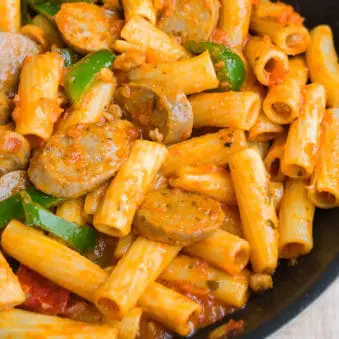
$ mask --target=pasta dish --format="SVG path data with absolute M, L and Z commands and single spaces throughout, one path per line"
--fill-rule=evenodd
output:
M 313 248 L 313 220 L 316 208 L 326 209 L 339 207 L 339 66 L 331 28 L 323 24 L 308 31 L 301 16 L 291 5 L 263 0 L 1 0 L 0 8 L 0 338 L 85 338 L 160 339 L 191 335 L 246 306 L 252 294 L 264 292 L 274 287 L 274 274 L 283 259 L 294 265 Z M 210 332 L 209 339 L 215 339 L 240 334 L 247 328 L 243 320 L 229 320 L 226 324 Z

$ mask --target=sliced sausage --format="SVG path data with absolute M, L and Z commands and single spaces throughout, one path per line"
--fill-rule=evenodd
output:
M 6 199 L 24 189 L 28 187 L 29 186 L 29 182 L 27 174 L 27 172 L 22 170 L 16 170 L 18 171 L 13 171 L 6 174 L 0 177 L 0 201 Z
M 180 38 L 183 43 L 189 40 L 201 41 L 209 38 L 213 30 L 216 28 L 219 16 L 219 9 L 220 5 L 218 0 L 177 0 L 172 2 L 171 8 L 165 8 L 162 10 L 160 19 L 158 22 L 158 27 L 163 31 L 176 37 Z
M 25 137 L 20 134 L 13 131 L 7 130 L 9 131 L 0 132 L 0 175 L 16 170 L 23 169 L 27 168 L 31 149 L 30 143 L 26 139 Z
M 192 134 L 193 118 L 192 107 L 185 94 L 180 90 L 175 88 L 167 83 L 159 83 L 144 82 L 140 83 L 131 83 L 120 88 L 116 94 L 116 101 L 125 111 L 128 118 L 145 132 L 145 136 L 149 136 L 152 140 L 169 144 L 180 142 L 188 138 Z
M 131 145 L 138 135 L 136 130 L 132 124 L 127 121 L 120 120 L 107 123 L 87 124 L 79 124 L 71 127 L 51 137 L 44 148 L 38 151 L 31 160 L 28 172 L 30 179 L 38 189 L 48 194 L 58 197 L 65 197 L 69 198 L 78 197 L 96 189 L 104 182 L 115 174 L 127 158 L 130 152 Z
M 85 54 L 102 49 L 108 49 L 110 44 L 111 37 L 110 36 L 110 19 L 105 14 L 104 9 L 96 5 L 83 2 L 82 3 L 77 2 L 73 3 L 66 3 L 62 4 L 61 9 L 54 18 L 59 29 L 66 43 L 72 47 L 77 52 L 81 54 Z
M 181 191 L 177 189 L 162 189 L 164 190 L 154 191 L 149 193 L 135 216 L 134 225 L 138 233 L 149 239 L 164 242 L 171 244 L 186 246 L 203 239 L 207 237 L 214 231 L 223 225 L 224 215 L 220 203 L 206 196 Z

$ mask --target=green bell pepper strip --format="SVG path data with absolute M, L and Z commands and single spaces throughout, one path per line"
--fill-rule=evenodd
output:
M 13 219 L 17 219 L 23 221 L 25 220 L 25 216 L 24 211 L 22 205 L 21 197 L 19 193 L 18 193 L 0 202 L 0 229 L 5 226 Z M 58 198 L 48 195 L 44 194 L 43 192 L 39 191 L 33 187 L 30 187 L 25 190 L 30 196 L 32 200 L 40 205 L 45 208 L 51 208 L 59 205 L 66 200 L 63 198 Z
M 217 76 L 221 83 L 221 87 L 225 89 L 230 89 L 234 91 L 238 91 L 242 85 L 245 79 L 245 66 L 240 56 L 229 48 L 223 45 L 207 41 L 199 42 L 189 41 L 185 44 L 185 48 L 191 52 L 198 54 L 202 53 L 207 50 L 209 51 L 213 62 L 215 67 Z
M 57 2 L 48 1 L 30 0 L 29 4 L 33 10 L 47 17 L 47 18 L 51 19 L 57 14 L 60 9 L 60 4 L 56 3 Z
M 114 53 L 113 53 L 108 50 L 101 50 L 87 55 L 73 66 L 66 74 L 64 80 L 64 87 L 67 94 L 69 98 L 73 104 L 79 103 L 84 94 L 92 87 L 96 80 L 96 76 L 102 68 L 106 68 L 111 66 L 113 61 L 116 57 Z
M 20 194 L 25 215 L 26 223 L 29 226 L 36 226 L 53 234 L 64 241 L 74 249 L 82 253 L 88 252 L 94 248 L 96 244 L 96 232 L 94 229 L 87 226 L 80 226 L 68 221 L 53 214 L 53 213 L 33 202 L 30 196 L 27 192 L 23 191 Z
M 58 206 L 66 200 L 65 198 L 59 198 L 48 195 L 36 189 L 35 187 L 31 186 L 26 189 L 26 191 L 30 196 L 33 202 L 34 202 L 38 204 L 42 207 L 48 209 Z
M 23 221 L 25 218 L 24 210 L 21 202 L 21 198 L 19 194 L 16 194 L 2 201 L 0 201 L 0 229 L 4 227 L 13 219 L 17 219 Z

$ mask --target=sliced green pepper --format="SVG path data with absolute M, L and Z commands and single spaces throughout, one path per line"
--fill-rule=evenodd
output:
M 24 191 L 20 192 L 27 226 L 36 226 L 42 228 L 42 229 L 51 233 L 63 240 L 73 248 L 82 253 L 92 250 L 96 244 L 96 232 L 94 229 L 87 226 L 79 226 L 55 215 L 53 213 L 33 202 L 30 196 L 27 192 Z
M 27 187 L 26 191 L 30 196 L 33 201 L 34 202 L 47 209 L 58 206 L 66 200 L 65 198 L 59 198 L 48 195 L 38 190 L 32 186 L 28 188 Z
M 9 221 L 13 219 L 24 220 L 25 216 L 24 211 L 22 206 L 21 197 L 19 193 L 18 193 L 0 202 L 0 228 L 1 228 L 7 225 Z M 30 196 L 32 200 L 40 205 L 45 208 L 51 208 L 59 205 L 66 200 L 63 198 L 56 198 L 52 196 L 44 194 L 43 192 L 37 190 L 33 187 L 30 187 L 25 190 Z
M 25 216 L 23 207 L 21 202 L 21 198 L 19 194 L 16 194 L 0 202 L 0 229 L 4 227 L 13 219 L 24 220 Z
M 41 14 L 42 14 L 50 19 L 51 19 L 57 14 L 60 9 L 60 4 L 59 4 L 56 2 L 40 0 L 30 0 L 30 5 L 32 8 L 32 9 Z
M 78 103 L 86 92 L 92 87 L 96 79 L 96 76 L 102 68 L 110 67 L 112 63 L 116 57 L 114 53 L 113 53 L 108 50 L 101 50 L 87 55 L 73 66 L 68 72 L 65 76 L 64 81 L 64 87 L 67 94 L 72 103 Z
M 239 55 L 230 49 L 223 45 L 207 41 L 199 42 L 192 41 L 188 41 L 185 45 L 186 49 L 194 53 L 199 54 L 207 50 L 209 51 L 216 70 L 217 76 L 221 83 L 221 87 L 224 89 L 230 89 L 235 91 L 239 90 L 245 79 L 245 67 L 244 63 Z

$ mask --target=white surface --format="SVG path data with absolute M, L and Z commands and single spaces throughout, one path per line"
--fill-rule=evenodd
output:
M 269 339 L 339 339 L 339 279 L 337 279 L 315 302 L 298 316 L 274 334 L 269 337 Z

